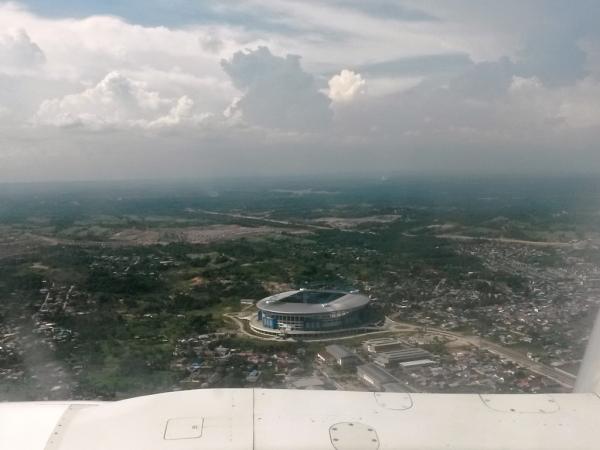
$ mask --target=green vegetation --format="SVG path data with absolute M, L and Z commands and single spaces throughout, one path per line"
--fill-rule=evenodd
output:
M 0 383 L 0 392 L 32 392 L 30 371 L 49 362 L 65 369 L 72 382 L 74 397 L 107 399 L 172 389 L 187 375 L 176 362 L 180 341 L 227 328 L 223 313 L 239 311 L 242 298 L 258 299 L 288 287 L 359 289 L 379 300 L 376 320 L 398 311 L 441 317 L 448 311 L 477 323 L 454 323 L 453 327 L 475 333 L 495 326 L 488 310 L 508 304 L 516 297 L 524 301 L 537 301 L 527 278 L 508 267 L 493 268 L 459 241 L 443 238 L 444 233 L 475 237 L 562 241 L 597 235 L 600 215 L 583 200 L 593 198 L 595 185 L 577 185 L 579 204 L 563 189 L 543 185 L 532 195 L 530 182 L 504 184 L 401 179 L 390 181 L 340 179 L 319 181 L 308 191 L 303 180 L 275 180 L 252 183 L 240 179 L 206 185 L 191 182 L 174 185 L 148 184 L 19 186 L 0 192 L 0 330 L 15 342 L 15 352 L 0 351 L 0 364 L 18 368 L 16 381 Z M 226 337 L 218 342 L 225 347 L 269 353 L 298 351 L 299 344 Z M 522 257 L 522 262 L 536 268 L 561 269 L 565 256 L 554 248 L 543 248 Z M 247 374 L 249 365 L 233 357 L 219 385 L 236 387 Z M 542 330 L 532 336 L 536 350 L 566 342 L 573 337 L 563 333 L 549 334 Z M 315 220 L 326 218 L 365 218 L 390 215 L 390 221 L 358 221 L 339 228 Z M 450 291 L 469 291 L 469 300 L 460 302 L 451 296 L 436 298 L 436 285 Z M 575 248 L 570 256 L 600 263 L 597 249 Z M 26 361 L 24 355 L 41 342 L 49 343 L 37 361 Z M 193 242 L 184 231 L 209 229 L 214 233 Z M 239 236 L 234 232 L 242 227 L 248 230 L 270 227 L 262 233 Z M 265 383 L 275 382 L 275 371 L 270 366 L 261 373 Z M 433 342 L 429 350 L 440 355 L 446 351 L 442 342 Z M 308 362 L 316 349 L 303 345 L 307 355 Z M 160 233 L 161 239 L 147 239 L 147 233 Z

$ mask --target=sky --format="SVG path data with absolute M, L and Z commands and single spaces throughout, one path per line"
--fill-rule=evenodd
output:
M 370 174 L 381 176 L 398 173 L 474 176 L 505 174 L 600 174 L 600 2 L 593 0 L 565 1 L 417 0 L 227 0 L 131 0 L 34 0 L 0 3 L 0 181 L 99 180 L 303 174 Z

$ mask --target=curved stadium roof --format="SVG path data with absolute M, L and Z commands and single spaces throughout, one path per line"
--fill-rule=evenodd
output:
M 369 298 L 360 294 L 337 291 L 325 291 L 295 290 L 281 293 L 260 300 L 256 305 L 260 310 L 273 313 L 286 314 L 322 314 L 330 312 L 351 310 L 366 306 L 369 302 Z

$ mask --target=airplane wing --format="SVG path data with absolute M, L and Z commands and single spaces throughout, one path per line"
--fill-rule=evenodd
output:
M 597 450 L 600 446 L 600 398 L 595 394 L 516 395 L 423 394 L 247 389 L 210 389 L 167 393 L 105 403 L 0 403 L 0 449 L 5 450 L 211 450 L 226 449 L 230 450 L 335 449 L 339 450 L 396 449 L 544 449 Z
M 510 394 L 506 395 L 428 394 L 250 389 L 214 389 L 183 391 L 146 396 L 114 402 L 48 402 L 0 403 L 0 450 L 281 450 L 286 449 L 309 450 L 438 450 L 498 450 L 503 449 L 538 450 L 600 450 L 600 334 L 600 320 L 597 319 L 591 336 L 573 394 Z

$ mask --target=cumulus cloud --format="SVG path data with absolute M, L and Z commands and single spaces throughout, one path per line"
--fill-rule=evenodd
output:
M 598 100 L 600 97 L 600 82 L 596 79 L 591 77 L 587 77 L 580 81 L 574 86 L 565 89 L 567 94 L 561 103 L 559 111 L 559 116 L 565 119 L 570 126 L 574 128 L 592 128 L 597 130 L 600 125 L 600 103 Z
M 222 39 L 223 49 L 231 51 L 240 47 L 236 44 L 240 40 L 249 45 L 254 42 L 242 32 L 219 26 L 200 25 L 181 29 L 158 26 L 143 26 L 125 21 L 116 16 L 97 15 L 75 19 L 60 19 L 38 16 L 25 9 L 21 4 L 0 2 L 0 36 L 12 27 L 24 28 L 31 37 L 30 41 L 42 48 L 46 63 L 40 71 L 40 77 L 65 80 L 78 83 L 96 80 L 114 69 L 126 74 L 135 71 L 145 72 L 149 75 L 160 73 L 166 74 L 171 73 L 176 77 L 200 78 L 215 81 L 212 86 L 207 85 L 206 92 L 222 90 L 217 83 L 226 81 L 219 64 L 220 58 L 213 50 L 219 44 L 215 39 Z M 17 39 L 25 47 L 26 39 Z M 207 48 L 198 43 L 211 43 Z M 36 54 L 34 46 L 30 53 Z M 13 35 L 16 31 L 7 34 Z
M 459 94 L 467 98 L 483 99 L 490 101 L 496 99 L 505 95 L 510 86 L 515 70 L 514 64 L 508 57 L 503 57 L 496 61 L 487 61 L 478 63 L 471 66 L 451 79 L 450 83 L 450 88 Z
M 493 161 L 505 162 L 507 169 L 538 170 L 552 151 L 556 161 L 572 161 L 575 146 L 587 155 L 581 166 L 600 168 L 600 155 L 594 151 L 600 138 L 600 50 L 596 16 L 600 3 L 589 0 L 576 5 L 560 6 L 560 2 L 509 2 L 511 7 L 462 1 L 444 2 L 393 2 L 378 0 L 367 5 L 358 0 L 321 1 L 235 0 L 225 3 L 209 0 L 207 8 L 218 14 L 180 25 L 163 22 L 160 16 L 142 24 L 139 10 L 127 4 L 127 21 L 116 16 L 122 9 L 88 4 L 93 12 L 113 14 L 64 19 L 35 14 L 15 2 L 0 3 L 0 182 L 8 176 L 30 179 L 50 176 L 44 158 L 53 151 L 56 177 L 73 175 L 78 167 L 87 164 L 93 177 L 102 163 L 107 175 L 119 167 L 121 178 L 133 173 L 145 176 L 172 163 L 171 174 L 217 171 L 221 173 L 257 173 L 268 165 L 281 171 L 354 170 L 377 168 L 496 170 Z M 530 166 L 512 162 L 515 154 Z M 145 2 L 149 15 L 156 2 Z M 92 165 L 88 154 L 98 154 Z M 147 161 L 142 174 L 140 159 Z M 73 161 L 69 171 L 64 160 Z
M 44 63 L 46 58 L 44 53 L 36 43 L 32 41 L 30 37 L 24 29 L 19 29 L 10 31 L 0 36 L 0 69 L 8 73 L 25 69 L 33 69 L 37 66 Z
M 544 119 L 563 128 L 579 129 L 600 127 L 600 105 L 597 100 L 600 96 L 600 82 L 592 77 L 587 77 L 572 85 L 564 86 L 559 89 L 553 89 L 547 86 L 537 77 L 522 77 L 514 76 L 511 84 L 510 91 L 511 104 L 513 111 L 518 108 L 527 112 L 527 117 Z
M 262 46 L 254 50 L 240 51 L 235 53 L 232 58 L 221 62 L 223 69 L 229 76 L 234 86 L 241 91 L 242 95 L 230 109 L 229 114 L 233 113 L 232 109 L 241 112 L 243 119 L 253 124 L 268 127 L 297 130 L 319 129 L 328 124 L 331 119 L 328 98 L 320 92 L 314 77 L 303 70 L 300 64 L 300 57 L 293 55 L 282 57 L 273 55 L 267 47 Z
M 331 100 L 335 102 L 345 102 L 353 100 L 358 95 L 364 93 L 366 86 L 366 82 L 359 73 L 356 73 L 350 70 L 344 69 L 340 73 L 333 76 L 328 82 L 329 88 L 328 95 Z
M 132 127 L 139 127 L 146 128 L 172 126 L 179 124 L 186 119 L 192 118 L 194 103 L 190 98 L 185 96 L 178 99 L 164 98 L 157 92 L 150 90 L 145 83 L 132 80 L 115 71 L 106 75 L 98 84 L 79 93 L 67 95 L 61 98 L 45 100 L 40 106 L 35 116 L 35 122 L 43 124 L 64 127 L 80 126 L 94 129 Z
M 217 53 L 221 51 L 224 46 L 224 42 L 217 36 L 213 34 L 208 34 L 199 38 L 199 42 L 202 49 L 208 52 L 213 53 Z
M 214 115 L 210 113 L 204 113 L 198 114 L 194 112 L 195 103 L 187 95 L 179 98 L 174 106 L 169 111 L 166 115 L 152 121 L 142 123 L 141 125 L 151 129 L 167 128 L 179 125 L 189 125 L 191 126 L 198 125 Z
M 509 89 L 510 93 L 519 93 L 524 91 L 527 92 L 532 90 L 536 91 L 542 88 L 542 82 L 536 77 L 527 77 L 513 76 Z

